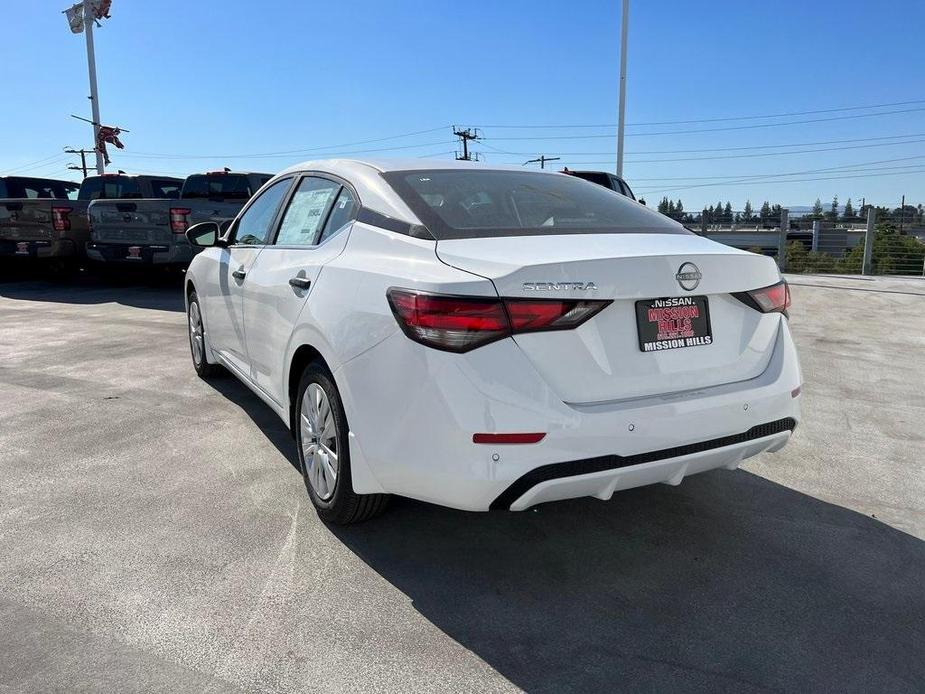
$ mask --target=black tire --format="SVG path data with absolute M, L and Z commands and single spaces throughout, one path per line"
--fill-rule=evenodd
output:
M 200 378 L 209 379 L 223 374 L 224 370 L 219 364 L 209 364 L 204 353 L 206 349 L 205 344 L 206 337 L 203 323 L 201 306 L 198 301 L 198 296 L 194 290 L 189 296 L 187 315 L 188 323 L 188 333 L 190 344 L 192 361 L 197 374 Z M 194 342 L 194 335 L 192 327 L 194 306 L 199 318 L 199 323 L 202 341 L 201 346 L 201 353 L 197 362 L 197 351 Z
M 381 513 L 387 506 L 390 496 L 386 494 L 359 495 L 353 492 L 348 439 L 349 429 L 340 395 L 327 368 L 322 363 L 314 362 L 307 366 L 301 377 L 296 398 L 293 424 L 300 466 L 308 495 L 322 520 L 339 525 L 349 525 L 367 520 Z M 337 430 L 335 435 L 338 469 L 333 493 L 326 499 L 322 499 L 311 484 L 305 461 L 301 420 L 303 401 L 307 390 L 311 384 L 317 384 L 327 397 Z

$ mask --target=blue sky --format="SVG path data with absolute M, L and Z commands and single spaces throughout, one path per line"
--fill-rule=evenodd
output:
M 287 0 L 202 2 L 113 0 L 112 18 L 95 32 L 103 123 L 126 126 L 125 150 L 114 154 L 113 166 L 131 172 L 185 173 L 222 167 L 274 172 L 294 162 L 328 155 L 399 146 L 369 156 L 451 156 L 456 147 L 449 125 L 479 126 L 485 139 L 473 146 L 487 162 L 519 164 L 540 154 L 559 155 L 572 168 L 613 169 L 619 57 L 620 0 L 465 2 L 443 0 L 333 3 Z M 900 195 L 925 204 L 925 53 L 920 48 L 925 6 L 922 0 L 778 2 L 634 0 L 631 7 L 627 123 L 698 121 L 627 127 L 625 178 L 652 203 L 664 193 L 693 209 L 722 198 L 740 209 L 746 199 L 802 205 L 834 196 L 898 205 Z M 89 128 L 68 115 L 89 113 L 84 37 L 70 34 L 61 11 L 69 3 L 33 0 L 8 13 L 0 53 L 4 94 L 0 133 L 0 170 L 69 178 L 62 146 L 91 146 Z M 847 109 L 795 116 L 709 122 L 715 119 L 828 110 Z M 312 150 L 270 157 L 240 156 Z

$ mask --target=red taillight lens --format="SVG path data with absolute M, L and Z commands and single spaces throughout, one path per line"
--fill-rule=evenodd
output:
M 391 289 L 387 294 L 393 312 L 406 335 L 413 340 L 429 346 L 448 351 L 463 352 L 509 335 L 510 331 L 508 320 L 500 301 L 496 299 L 457 297 L 425 294 L 403 290 Z
M 170 217 L 170 226 L 173 233 L 179 234 L 185 233 L 189 226 L 187 218 L 191 211 L 189 208 L 172 207 L 169 211 Z
M 52 209 L 52 215 L 53 227 L 55 231 L 67 231 L 71 229 L 71 226 L 69 218 L 72 208 L 68 207 L 60 207 L 54 206 Z
M 554 300 L 529 300 L 480 297 L 461 297 L 429 294 L 391 288 L 387 294 L 390 305 L 402 329 L 409 338 L 431 347 L 454 352 L 464 352 L 517 333 L 575 328 L 605 307 L 611 301 Z
M 765 313 L 778 312 L 786 314 L 787 310 L 791 304 L 789 285 L 784 280 L 771 286 L 747 292 L 740 293 L 734 295 L 745 303 Z
M 504 304 L 510 317 L 513 332 L 517 333 L 575 328 L 603 309 L 611 301 L 559 300 L 550 301 L 542 300 L 503 299 Z

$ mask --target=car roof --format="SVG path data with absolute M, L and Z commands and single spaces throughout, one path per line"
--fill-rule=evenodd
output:
M 302 172 L 312 172 L 327 173 L 344 179 L 352 184 L 364 206 L 391 217 L 418 224 L 422 223 L 380 174 L 389 172 L 458 169 L 493 170 L 519 172 L 525 171 L 524 167 L 499 165 L 476 162 L 439 159 L 399 158 L 371 158 L 367 159 L 332 159 L 310 160 L 291 166 L 277 174 L 266 186 L 272 185 L 278 178 Z M 561 175 L 556 172 L 527 169 L 526 171 L 551 175 Z
M 309 170 L 328 171 L 335 174 L 339 171 L 356 171 L 358 167 L 364 167 L 372 169 L 379 173 L 403 171 L 461 169 L 524 171 L 524 167 L 506 165 L 490 164 L 482 162 L 436 159 L 408 158 L 366 158 L 362 159 L 336 159 L 310 160 L 291 166 L 280 174 Z M 550 171 L 538 171 L 534 169 L 527 170 L 551 174 L 556 172 Z

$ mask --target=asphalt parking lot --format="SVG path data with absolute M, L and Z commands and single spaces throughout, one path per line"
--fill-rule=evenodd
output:
M 27 280 L 0 285 L 0 691 L 226 692 L 355 691 L 922 691 L 925 687 L 925 310 L 925 280 L 835 278 L 793 277 L 793 324 L 805 372 L 804 422 L 785 451 L 750 460 L 742 469 L 690 477 L 678 487 L 658 486 L 618 493 L 612 501 L 581 500 L 548 505 L 523 513 L 468 514 L 401 499 L 377 521 L 345 529 L 321 524 L 305 495 L 288 433 L 268 408 L 232 377 L 205 384 L 191 370 L 180 286 L 114 286 L 86 277 L 64 285 Z

